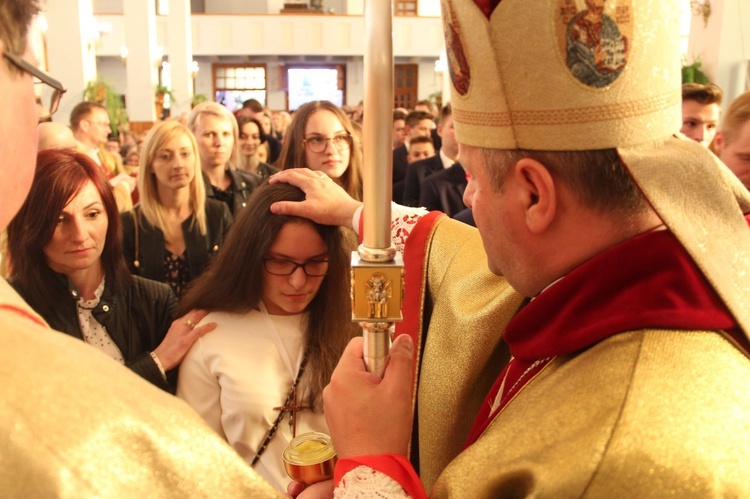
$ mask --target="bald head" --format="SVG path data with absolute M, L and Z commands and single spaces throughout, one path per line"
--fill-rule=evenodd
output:
M 53 149 L 64 149 L 75 148 L 77 143 L 72 131 L 69 127 L 60 123 L 50 122 L 44 122 L 39 124 L 37 128 L 38 138 L 38 150 Z

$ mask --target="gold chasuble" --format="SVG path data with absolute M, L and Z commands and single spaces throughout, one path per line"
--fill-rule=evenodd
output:
M 719 332 L 644 330 L 614 336 L 577 355 L 556 358 L 531 380 L 493 421 L 480 437 L 449 465 L 431 491 L 430 497 L 617 497 L 626 491 L 629 497 L 750 497 L 750 480 L 746 464 L 750 461 L 750 449 L 742 445 L 750 434 L 750 405 L 747 394 L 750 389 L 750 364 L 744 354 Z
M 433 213 L 416 224 L 406 246 L 405 265 L 419 284 L 419 314 L 429 326 L 420 339 L 418 389 L 416 395 L 418 446 L 412 449 L 412 461 L 419 463 L 419 476 L 430 497 L 606 497 L 611 491 L 630 491 L 633 497 L 749 497 L 750 489 L 745 463 L 750 462 L 750 447 L 744 445 L 750 433 L 750 365 L 746 351 L 747 345 L 723 306 L 713 301 L 713 295 L 669 231 L 655 231 L 629 241 L 599 257 L 562 279 L 521 311 L 522 298 L 499 277 L 489 274 L 477 230 Z M 668 324 L 683 319 L 700 325 L 705 311 L 708 323 L 725 324 L 728 331 L 606 327 L 599 342 L 590 328 L 612 321 L 642 321 L 654 311 Z M 500 373 L 509 358 L 509 345 L 524 359 L 530 351 L 546 357 L 499 392 L 509 394 L 496 401 L 497 385 L 508 376 Z M 637 280 L 630 295 L 621 291 L 604 312 L 585 310 L 598 296 L 607 297 L 630 278 Z M 666 286 L 675 276 L 694 275 L 698 281 L 675 281 L 691 300 L 689 309 L 675 297 L 680 290 Z M 639 293 L 652 297 L 649 305 L 632 308 L 624 304 Z M 659 256 L 660 273 L 650 272 L 642 261 L 653 262 L 649 247 Z M 535 340 L 536 324 L 548 324 L 549 337 Z M 407 307 L 411 311 L 414 285 L 407 280 Z M 409 312 L 403 333 L 413 329 Z M 667 303 L 653 289 L 664 289 Z M 619 261 L 622 269 L 604 272 Z M 475 415 L 480 413 L 479 422 L 470 428 Z M 468 436 L 472 443 L 464 449 Z
M 412 460 L 419 463 L 420 476 L 427 490 L 450 461 L 461 452 L 471 429 L 474 415 L 478 414 L 480 406 L 493 383 L 510 358 L 509 350 L 502 340 L 503 330 L 523 301 L 523 297 L 510 287 L 505 279 L 494 275 L 488 270 L 481 239 L 476 229 L 433 211 L 413 228 L 405 251 L 406 283 L 405 321 L 397 325 L 397 333 L 422 332 L 415 342 L 418 357 L 415 362 L 422 365 L 417 380 L 416 404 L 418 448 L 412 449 Z
M 196 497 L 241 498 L 281 497 L 274 489 L 255 474 L 224 441 L 203 422 L 184 402 L 158 389 L 85 343 L 53 330 L 2 280 L 0 286 L 0 497 L 192 498 Z

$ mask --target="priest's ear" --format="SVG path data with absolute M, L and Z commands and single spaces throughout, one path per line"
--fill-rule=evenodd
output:
M 550 225 L 556 216 L 558 194 L 557 193 L 557 186 L 549 170 L 537 160 L 529 158 L 522 158 L 516 163 L 510 176 L 513 177 L 514 189 L 513 197 L 524 211 L 525 222 L 529 231 L 534 234 L 542 234 Z

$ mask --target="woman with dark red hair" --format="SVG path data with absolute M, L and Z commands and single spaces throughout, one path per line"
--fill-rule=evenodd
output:
M 160 388 L 174 392 L 176 368 L 196 338 L 215 328 L 213 324 L 195 328 L 206 312 L 192 312 L 172 323 L 177 301 L 167 285 L 130 275 L 122 255 L 120 219 L 109 183 L 97 165 L 86 155 L 67 150 L 47 150 L 39 153 L 34 181 L 25 203 L 8 228 L 8 242 L 11 265 L 10 282 L 23 298 L 55 329 L 84 340 Z

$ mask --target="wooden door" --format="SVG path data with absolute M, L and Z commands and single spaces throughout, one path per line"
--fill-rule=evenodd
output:
M 403 107 L 412 110 L 417 100 L 418 78 L 418 64 L 396 64 L 394 67 L 394 108 L 399 107 Z

